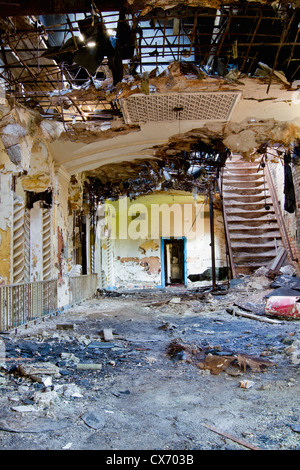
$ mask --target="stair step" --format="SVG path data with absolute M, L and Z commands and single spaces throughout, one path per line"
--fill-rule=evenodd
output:
M 223 176 L 223 185 L 231 184 L 229 183 L 234 180 L 235 180 L 243 182 L 244 181 L 264 181 L 263 175 L 258 173 L 249 174 L 247 173 L 236 173 L 232 171 L 233 172 L 226 172 Z
M 259 251 L 262 250 L 271 250 L 276 249 L 276 246 L 274 240 L 270 240 L 272 241 L 261 241 L 261 243 L 249 243 L 242 241 L 236 242 L 232 242 L 232 249 L 236 251 L 239 250 L 246 250 L 246 248 L 250 252 L 257 250 Z
M 263 211 L 268 212 L 271 210 L 273 211 L 272 205 L 267 203 L 267 205 L 271 208 L 269 209 L 265 209 L 266 204 L 264 200 L 256 203 L 240 203 L 242 202 L 234 203 L 230 204 L 230 207 L 228 207 L 228 211 L 235 210 L 240 210 L 241 212 L 248 211 Z
M 262 232 L 266 232 L 268 230 L 273 232 L 277 230 L 279 230 L 278 229 L 275 223 L 266 228 L 266 224 L 262 223 L 256 222 L 251 226 L 249 224 L 238 222 L 240 223 L 236 224 L 232 227 L 229 226 L 229 230 L 230 238 L 233 233 L 236 238 L 237 233 L 238 234 L 247 232 L 251 234 L 252 233 L 258 234 L 258 233 L 259 228 Z M 242 229 L 238 226 L 242 226 L 241 225 L 245 228 L 244 232 L 241 232 Z
M 223 196 L 224 202 L 227 207 L 232 205 L 248 203 L 256 203 L 256 204 L 268 202 L 266 203 L 270 204 L 272 203 L 270 196 L 266 195 L 266 196 L 262 193 L 263 194 L 246 195 L 234 194 L 230 196 L 223 194 Z M 232 204 L 231 202 L 234 197 L 234 201 Z
M 244 245 L 258 245 L 261 243 L 273 243 L 273 247 L 275 245 L 275 241 L 276 239 L 276 244 L 278 247 L 278 238 L 280 238 L 280 236 L 279 231 L 276 236 L 262 236 L 260 235 L 256 236 L 253 234 L 240 234 L 236 235 L 232 234 L 230 238 L 231 238 L 231 240 L 232 246 L 236 246 L 236 244 L 240 243 Z
M 239 250 L 233 250 L 232 254 L 235 261 L 243 259 L 252 259 L 256 261 L 260 259 L 269 259 L 271 260 L 275 258 L 277 253 L 273 245 L 272 250 L 270 247 L 267 251 L 262 248 L 263 249 L 251 249 L 251 250 L 247 248 L 243 251 Z
M 233 255 L 233 257 L 235 264 L 243 264 L 247 263 L 256 262 L 260 263 L 260 265 L 262 264 L 271 262 L 276 256 L 276 252 L 275 249 L 273 253 L 271 253 L 271 252 L 267 254 L 253 253 L 241 253 L 238 255 Z
M 222 192 L 224 197 L 234 199 L 237 195 L 244 196 L 256 196 L 260 195 L 261 197 L 265 197 L 266 192 L 263 187 L 261 188 L 241 188 L 233 187 L 230 189 L 228 188 Z
M 226 211 L 227 215 L 227 219 L 229 215 L 230 216 L 237 216 L 245 218 L 259 218 L 263 216 L 274 217 L 275 211 L 271 209 L 267 211 L 266 209 L 254 210 L 250 210 L 238 208 L 229 208 L 231 209 Z
M 271 197 L 265 180 L 263 171 L 259 166 L 261 158 L 251 162 L 238 155 L 234 155 L 231 160 L 227 161 L 222 173 L 223 202 L 227 218 L 228 230 L 235 268 L 237 273 L 250 274 L 262 266 L 269 266 L 278 253 L 278 247 L 282 246 L 281 236 Z
M 229 168 L 229 169 L 234 167 L 248 169 L 256 168 L 256 171 L 258 168 L 260 163 L 259 161 L 253 162 L 248 162 L 241 160 L 227 160 L 226 163 L 225 168 Z
M 250 167 L 245 166 L 247 165 L 243 165 L 236 163 L 234 163 L 230 166 L 228 166 L 224 167 L 223 174 L 227 172 L 237 172 L 241 174 L 248 172 L 252 174 L 259 173 L 263 174 L 263 173 L 260 169 L 258 172 L 258 165 L 254 165 Z
M 250 275 L 253 273 L 258 269 L 263 266 L 267 267 L 268 263 L 264 264 L 266 265 L 259 263 L 261 264 L 257 264 L 249 263 L 251 264 L 246 264 L 238 265 L 235 267 L 236 271 L 237 274 Z
M 229 228 L 230 232 L 230 237 L 234 239 L 236 237 L 245 236 L 245 234 L 249 235 L 249 237 L 258 236 L 256 237 L 262 236 L 266 234 L 270 237 L 270 236 L 278 238 L 281 238 L 278 228 L 274 228 L 270 227 L 264 228 L 259 226 L 255 227 L 248 227 L 246 226 L 242 227 L 239 226 L 235 227 L 231 227 Z
M 229 224 L 233 223 L 237 223 L 248 224 L 250 228 L 252 226 L 261 225 L 262 223 L 269 224 L 271 221 L 275 224 L 277 224 L 276 216 L 275 218 L 271 213 L 269 216 L 263 213 L 260 217 L 256 215 L 256 217 L 246 217 L 248 216 L 243 217 L 237 214 L 227 214 L 227 221 Z
M 260 170 L 259 173 L 257 167 L 246 168 L 244 167 L 239 167 L 235 164 L 230 167 L 226 165 L 223 169 L 223 177 L 228 174 L 253 174 L 262 173 Z
M 244 164 L 248 166 L 255 165 L 259 165 L 261 161 L 261 158 L 251 160 L 247 160 L 239 155 L 232 155 L 230 159 L 229 157 L 226 161 L 226 165 L 229 164 L 239 163 Z
M 226 191 L 228 192 L 231 189 L 236 190 L 237 188 L 244 189 L 259 189 L 263 190 L 264 189 L 264 185 L 263 181 L 231 181 L 224 187 L 223 185 L 223 192 Z

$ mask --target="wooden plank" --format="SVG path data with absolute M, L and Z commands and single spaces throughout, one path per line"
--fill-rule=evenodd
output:
M 262 450 L 261 448 L 253 445 L 241 439 L 237 438 L 226 432 L 220 430 L 210 425 L 202 423 L 202 427 L 203 426 L 212 431 L 220 435 L 237 443 L 243 446 L 252 450 Z
M 270 269 L 274 271 L 277 271 L 282 265 L 287 255 L 286 250 L 284 247 L 280 247 L 278 250 L 278 254 L 277 255 L 274 259 L 270 266 Z
M 243 311 L 234 308 L 232 309 L 229 308 L 225 310 L 228 311 L 226 312 L 233 314 L 235 317 L 235 315 L 240 316 L 247 318 L 256 320 L 262 322 L 264 322 L 272 324 L 281 324 L 282 322 L 280 321 L 271 319 L 267 317 L 261 316 L 246 312 L 241 312 Z

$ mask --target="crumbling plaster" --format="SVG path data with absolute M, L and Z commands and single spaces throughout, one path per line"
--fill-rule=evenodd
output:
M 171 217 L 170 221 L 164 225 L 163 220 L 160 219 L 158 230 L 158 238 L 151 238 L 151 230 L 149 230 L 147 239 L 144 235 L 145 220 L 139 212 L 137 219 L 131 219 L 130 215 L 121 222 L 126 230 L 120 230 L 120 214 L 116 211 L 116 217 L 113 221 L 116 225 L 112 230 L 113 238 L 111 242 L 113 247 L 110 258 L 108 260 L 108 243 L 102 242 L 103 262 L 102 267 L 105 279 L 105 287 L 158 287 L 162 285 L 161 262 L 161 237 L 170 238 L 187 238 L 186 248 L 187 274 L 200 274 L 212 267 L 211 240 L 209 213 L 209 209 L 204 197 L 199 197 L 196 203 L 192 194 L 177 191 L 166 194 L 159 193 L 146 196 L 142 196 L 131 202 L 127 201 L 128 214 L 134 214 L 136 209 L 144 207 L 148 215 L 147 226 L 151 227 L 151 215 L 155 216 L 156 212 L 151 210 L 157 203 L 162 210 L 164 205 L 169 205 Z M 227 266 L 223 216 L 217 204 L 214 211 L 214 219 L 215 261 L 217 267 Z M 192 223 L 197 235 L 187 233 L 191 228 L 186 219 L 188 213 L 184 211 L 184 205 L 192 204 L 194 208 Z M 177 217 L 172 218 L 172 210 L 176 214 L 182 213 L 182 221 Z M 119 201 L 112 204 L 118 209 Z M 183 230 L 185 221 L 187 229 L 185 233 Z M 181 212 L 176 212 L 178 204 Z M 195 215 L 197 219 L 197 227 L 195 227 Z M 136 238 L 130 237 L 130 233 L 134 234 Z M 169 213 L 163 211 L 164 217 Z M 108 271 L 114 271 L 108 275 Z
M 141 16 L 145 15 L 154 9 L 159 8 L 166 10 L 173 8 L 179 8 L 184 5 L 185 6 L 194 7 L 209 8 L 213 8 L 217 9 L 224 5 L 227 6 L 230 4 L 234 6 L 234 5 L 238 0 L 225 1 L 219 0 L 185 0 L 184 2 L 181 0 L 149 0 L 146 5 L 141 12 Z M 140 0 L 127 0 L 127 3 L 131 6 L 137 8 L 140 4 Z M 286 3 L 278 0 L 273 0 L 272 4 L 274 8 L 278 5 Z M 288 3 L 296 7 L 299 6 L 299 1 L 296 0 Z M 269 0 L 258 0 L 257 3 L 266 4 L 270 4 Z
M 229 122 L 178 121 L 158 122 L 139 123 L 140 130 L 123 135 L 112 137 L 110 133 L 107 140 L 102 138 L 96 141 L 93 133 L 89 144 L 86 139 L 81 142 L 70 137 L 67 141 L 65 134 L 60 138 L 53 139 L 49 145 L 54 159 L 57 163 L 63 165 L 72 175 L 81 171 L 92 170 L 109 163 L 128 161 L 140 158 L 153 158 L 155 146 L 166 144 L 171 137 L 189 132 L 196 132 L 203 136 L 203 140 L 210 141 L 217 136 L 234 152 L 240 152 L 247 157 L 260 145 L 269 141 L 289 146 L 292 140 L 300 137 L 300 105 L 298 83 L 288 87 L 279 79 L 274 79 L 269 90 L 266 79 L 242 77 L 235 80 L 229 80 L 206 77 L 202 79 L 188 78 L 181 74 L 181 80 L 180 84 L 169 89 L 169 93 L 175 92 L 232 91 L 240 93 L 239 99 L 233 110 Z M 165 91 L 167 77 L 150 79 L 149 83 L 154 83 L 158 93 Z M 119 94 L 119 99 L 126 99 L 130 91 L 126 82 Z M 177 85 L 177 80 L 172 81 Z M 86 123 L 87 128 L 91 125 Z
M 11 251 L 11 230 L 4 230 L 0 228 L 0 257 L 1 261 L 0 276 L 0 285 L 9 283 L 11 274 L 11 261 L 10 257 Z
M 11 278 L 11 264 L 12 242 L 12 223 L 13 201 L 13 193 L 11 189 L 12 178 L 11 174 L 7 169 L 10 165 L 7 158 L 7 154 L 2 150 L 0 153 L 0 208 L 0 257 L 1 261 L 0 266 L 0 283 L 9 283 Z
M 11 232 L 13 221 L 13 206 L 14 190 L 23 201 L 24 207 L 26 203 L 26 194 L 36 194 L 51 190 L 53 194 L 52 204 L 50 208 L 51 214 L 51 226 L 53 258 L 51 277 L 60 279 L 61 283 L 59 287 L 59 303 L 65 306 L 68 295 L 66 287 L 65 278 L 68 272 L 68 234 L 70 230 L 68 214 L 69 210 L 68 203 L 70 175 L 62 168 L 56 168 L 48 144 L 52 139 L 57 137 L 61 132 L 60 125 L 42 121 L 38 115 L 20 106 L 10 109 L 6 102 L 6 106 L 1 106 L 0 133 L 1 137 L 0 160 L 0 169 L 1 187 L 0 191 L 1 201 L 0 228 L 1 232 L 0 249 L 1 259 L 2 259 L 0 276 L 8 283 L 12 280 L 10 269 L 12 250 Z M 30 210 L 30 275 L 31 281 L 43 280 L 43 237 L 42 202 L 35 202 Z M 20 158 L 16 161 L 9 150 L 18 147 Z M 16 184 L 13 192 L 13 176 L 16 176 Z M 80 197 L 77 202 L 81 203 Z
M 38 201 L 33 206 L 33 207 L 30 211 L 30 282 L 43 281 L 43 248 L 42 227 L 43 223 L 42 218 L 42 210 Z
M 68 274 L 70 268 L 69 264 L 69 260 L 71 256 L 72 246 L 69 246 L 69 242 L 71 238 L 69 223 L 68 206 L 69 186 L 70 176 L 62 168 L 58 168 L 55 173 L 55 181 L 53 207 L 53 238 L 52 243 L 54 247 L 54 251 L 53 254 L 55 273 L 53 277 L 58 279 L 58 300 L 59 306 L 68 305 L 69 301 L 69 293 L 67 280 Z

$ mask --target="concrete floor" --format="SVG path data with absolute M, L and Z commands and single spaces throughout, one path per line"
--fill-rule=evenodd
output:
M 299 450 L 299 365 L 291 360 L 290 347 L 300 339 L 300 329 L 298 321 L 283 321 L 273 324 L 233 315 L 226 311 L 236 302 L 251 302 L 259 307 L 263 304 L 266 291 L 238 286 L 220 295 L 189 293 L 181 291 L 126 293 L 116 296 L 102 296 L 83 303 L 63 313 L 1 337 L 6 347 L 6 361 L 0 372 L 0 450 L 93 450 L 112 451 L 145 450 L 154 451 L 245 450 L 255 448 L 270 450 Z M 181 344 L 197 346 L 205 354 L 210 351 L 213 355 L 244 354 L 269 361 L 269 365 L 262 367 L 256 372 L 248 366 L 245 371 L 235 363 L 217 375 L 199 367 L 187 351 L 179 357 L 168 354 L 168 348 L 174 340 Z M 39 382 L 37 377 L 23 376 L 19 366 L 42 364 L 58 366 L 59 376 L 48 375 L 48 384 Z M 114 341 L 104 341 L 102 335 L 103 329 L 112 329 Z M 80 370 L 77 364 L 84 364 L 101 369 Z

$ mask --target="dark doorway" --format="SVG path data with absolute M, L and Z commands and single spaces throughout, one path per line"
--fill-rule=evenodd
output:
M 182 285 L 185 283 L 185 268 L 184 263 L 185 259 L 184 254 L 184 239 L 172 239 L 168 240 L 164 240 L 164 264 L 165 286 L 177 284 Z

